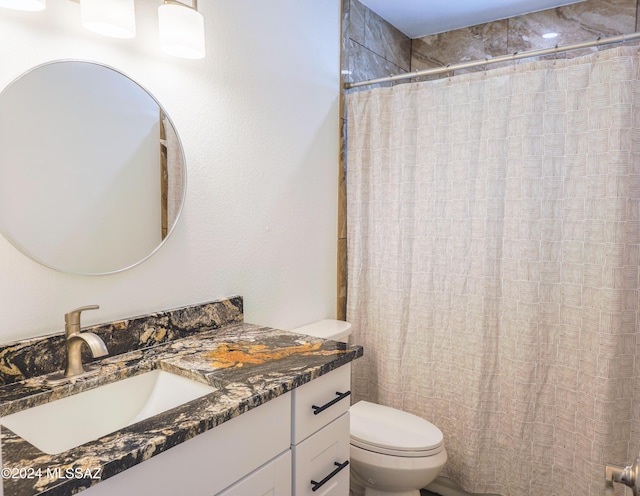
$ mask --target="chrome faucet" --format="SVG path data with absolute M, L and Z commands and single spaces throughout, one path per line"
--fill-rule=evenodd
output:
M 99 305 L 91 305 L 89 306 L 81 307 L 71 311 L 65 315 L 65 330 L 66 340 L 67 362 L 66 368 L 64 376 L 68 378 L 82 374 L 85 372 L 82 362 L 81 348 L 84 342 L 88 345 L 94 359 L 108 354 L 108 350 L 104 342 L 99 336 L 94 333 L 88 332 L 81 332 L 80 321 L 81 311 L 99 309 Z

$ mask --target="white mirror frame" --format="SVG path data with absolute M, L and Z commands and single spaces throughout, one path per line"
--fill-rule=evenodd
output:
M 80 60 L 56 60 L 36 66 L 17 77 L 0 92 L 0 231 L 14 246 L 37 262 L 59 271 L 87 275 L 105 275 L 123 271 L 138 265 L 156 252 L 170 236 L 178 222 L 186 195 L 186 166 L 183 148 L 175 127 L 162 106 L 150 92 L 121 71 L 100 63 Z M 150 184 L 156 180 L 149 180 L 156 166 L 160 170 L 160 161 L 153 164 L 154 142 L 158 157 L 162 156 L 160 135 L 155 132 L 165 128 L 173 145 L 169 151 L 165 140 L 165 162 L 169 161 L 170 187 Z M 104 91 L 90 106 L 78 96 L 85 89 Z M 157 196 L 157 202 L 150 213 L 142 213 L 139 202 Z M 65 69 L 74 70 L 91 79 L 84 83 L 68 76 Z M 71 184 L 70 179 L 98 177 L 91 188 L 85 183 Z M 156 225 L 158 211 L 167 210 L 168 202 L 171 213 Z M 119 210 L 113 219 L 105 216 L 108 209 Z M 60 103 L 67 99 L 75 108 L 73 112 Z M 143 238 L 141 231 L 153 229 L 153 235 Z M 118 146 L 104 138 L 114 136 Z M 88 139 L 99 139 L 98 143 L 87 144 Z M 72 217 L 79 223 L 71 225 L 67 223 Z M 55 187 L 52 182 L 66 176 Z M 137 250 L 132 256 L 124 248 Z M 141 213 L 132 220 L 131 212 Z M 117 167 L 111 171 L 111 163 L 118 163 Z M 132 160 L 142 155 L 144 160 Z M 118 184 L 114 179 L 126 179 Z M 44 82 L 37 79 L 46 75 Z M 159 224 L 160 235 L 155 234 Z M 154 121 L 154 104 L 157 108 Z

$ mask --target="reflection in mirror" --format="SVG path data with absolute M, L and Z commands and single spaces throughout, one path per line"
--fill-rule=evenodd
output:
M 136 83 L 116 70 L 95 63 L 76 61 L 57 61 L 36 67 L 18 78 L 0 93 L 0 230 L 8 240 L 33 259 L 54 269 L 79 274 L 103 274 L 121 271 L 139 263 L 155 252 L 171 232 L 178 220 L 185 196 L 185 178 L 184 155 L 174 126 L 154 97 Z

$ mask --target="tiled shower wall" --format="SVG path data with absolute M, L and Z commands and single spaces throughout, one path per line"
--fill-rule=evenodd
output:
M 574 4 L 411 40 L 357 0 L 343 0 L 342 34 L 342 69 L 344 81 L 359 81 L 453 64 L 460 62 L 479 60 L 513 53 L 566 45 L 635 32 L 640 28 L 638 12 L 638 0 L 588 0 Z M 345 163 L 341 167 L 338 255 L 338 318 L 346 319 L 346 222 Z M 550 31 L 558 32 L 559 36 L 550 40 L 542 38 L 542 34 Z M 558 57 L 569 57 L 584 54 L 583 50 L 558 55 Z M 343 116 L 342 129 L 347 129 Z M 475 70 L 485 70 L 481 67 Z
M 566 45 L 634 32 L 640 27 L 638 21 L 638 0 L 588 0 L 565 6 L 411 40 L 357 0 L 343 0 L 343 58 L 342 67 L 345 81 L 358 81 L 474 60 L 479 60 L 513 53 Z M 553 39 L 543 39 L 541 35 L 550 31 L 558 32 L 559 36 Z M 576 56 L 580 52 L 570 52 L 560 57 Z
M 403 34 L 357 0 L 343 0 L 343 44 L 342 65 L 343 77 L 345 81 L 356 81 L 409 72 L 411 68 L 411 39 Z
M 411 52 L 411 71 L 443 66 L 450 63 L 478 60 L 509 54 L 578 43 L 635 32 L 638 24 L 637 0 L 588 0 L 574 4 L 479 25 L 413 40 Z M 572 57 L 584 54 L 584 51 L 571 51 L 557 57 Z M 556 32 L 559 36 L 552 39 L 541 38 L 545 32 Z M 481 67 L 475 70 L 485 70 Z

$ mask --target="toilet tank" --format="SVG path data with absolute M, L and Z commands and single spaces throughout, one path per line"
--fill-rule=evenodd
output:
M 324 339 L 328 339 L 338 341 L 347 342 L 348 337 L 351 333 L 351 324 L 345 321 L 330 319 L 325 319 L 292 330 L 292 332 L 308 335 Z

